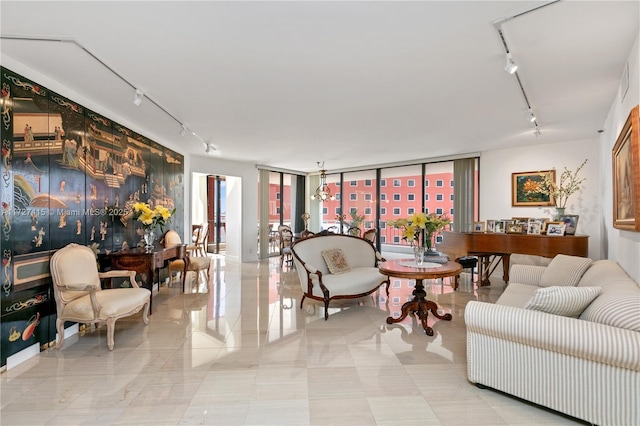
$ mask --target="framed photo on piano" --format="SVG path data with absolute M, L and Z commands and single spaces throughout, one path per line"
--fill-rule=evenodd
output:
M 473 222 L 473 227 L 472 231 L 475 232 L 485 232 L 486 227 L 486 223 L 483 221 L 479 221 L 477 222 Z

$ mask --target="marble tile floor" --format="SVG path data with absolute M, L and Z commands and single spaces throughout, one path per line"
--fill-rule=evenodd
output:
M 428 282 L 429 297 L 454 316 L 452 321 L 430 320 L 435 333 L 428 337 L 419 324 L 409 318 L 400 324 L 386 325 L 386 316 L 399 314 L 400 307 L 411 295 L 413 282 L 393 279 L 389 301 L 383 289 L 370 297 L 332 304 L 329 320 L 324 322 L 322 305 L 309 299 L 300 310 L 301 292 L 296 272 L 287 267 L 281 272 L 278 258 L 248 264 L 226 263 L 224 257 L 216 257 L 209 282 L 182 295 L 180 285 L 164 286 L 154 296 L 154 312 L 147 327 L 139 315 L 117 321 L 114 351 L 107 351 L 104 327 L 66 338 L 63 350 L 50 349 L 0 375 L 0 425 L 204 425 L 566 425 L 583 423 L 494 391 L 478 389 L 466 379 L 466 347 L 463 311 L 468 300 L 494 301 L 504 289 L 498 278 L 492 286 L 474 290 L 468 276 L 463 276 L 460 290 L 453 292 L 447 282 Z

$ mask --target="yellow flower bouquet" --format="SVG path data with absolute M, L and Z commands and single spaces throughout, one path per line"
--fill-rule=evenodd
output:
M 166 226 L 170 220 L 171 216 L 175 213 L 175 209 L 172 211 L 161 205 L 156 205 L 153 209 L 146 203 L 139 202 L 133 204 L 133 218 L 141 222 L 143 229 L 152 231 L 159 226 L 162 233 L 164 230 L 164 226 Z
M 434 213 L 427 214 L 423 212 L 415 213 L 408 218 L 403 218 L 396 221 L 388 221 L 389 225 L 402 230 L 402 239 L 410 242 L 413 247 L 423 247 L 430 251 L 434 251 L 433 241 L 436 235 L 444 229 L 444 227 L 451 223 L 450 219 L 444 215 L 438 215 Z

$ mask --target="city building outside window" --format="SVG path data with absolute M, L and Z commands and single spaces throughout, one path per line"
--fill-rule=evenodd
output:
M 437 194 L 436 195 L 436 201 L 443 201 L 444 196 L 442 195 L 444 194 L 439 194 L 441 193 Z
M 443 187 L 444 185 L 444 181 L 440 179 L 439 179 L 437 180 L 436 181 L 436 187 Z
M 413 179 L 409 179 L 407 182 L 407 186 L 410 187 L 415 187 L 415 180 Z
M 402 210 L 398 207 L 394 207 L 393 210 L 393 215 L 397 215 L 396 216 L 400 215 L 401 211 Z
M 393 182 L 393 186 L 395 187 L 399 187 L 401 186 L 401 182 L 400 179 L 394 179 Z
M 365 187 L 371 187 L 372 185 L 372 180 L 370 179 L 365 179 L 364 184 Z
M 407 201 L 415 201 L 415 195 L 416 194 L 411 193 L 407 194 Z
M 401 199 L 401 194 L 397 193 L 394 193 L 393 196 L 393 201 L 400 201 Z

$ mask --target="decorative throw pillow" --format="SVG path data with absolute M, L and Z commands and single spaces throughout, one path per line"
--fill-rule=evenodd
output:
M 542 275 L 539 284 L 542 287 L 557 286 L 576 286 L 579 282 L 585 272 L 593 262 L 590 258 L 558 254 L 548 265 Z
M 586 309 L 581 316 L 581 319 L 620 328 L 630 329 L 640 333 L 640 295 L 634 294 L 622 294 L 618 295 L 604 295 Z
M 321 253 L 329 270 L 333 274 L 338 274 L 350 271 L 351 269 L 347 262 L 342 249 L 336 248 L 335 249 L 323 250 Z
M 557 286 L 544 287 L 535 291 L 532 298 L 525 304 L 524 309 L 540 311 L 552 314 L 570 317 L 578 317 L 587 307 L 601 292 L 601 287 L 579 287 Z

